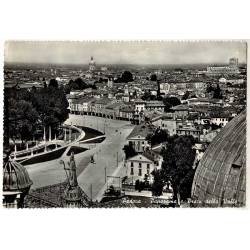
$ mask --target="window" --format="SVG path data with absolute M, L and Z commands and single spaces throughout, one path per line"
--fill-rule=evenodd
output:
M 151 174 L 150 173 L 150 164 L 147 164 L 147 175 Z
M 130 170 L 130 175 L 134 175 L 134 168 L 132 166 Z
M 140 162 L 139 165 L 139 170 L 138 168 L 139 172 L 138 170 L 138 176 L 142 176 L 142 167 Z
M 135 166 L 134 165 L 132 161 L 131 163 L 131 167 Z
M 144 141 L 142 141 L 142 145 L 144 145 Z

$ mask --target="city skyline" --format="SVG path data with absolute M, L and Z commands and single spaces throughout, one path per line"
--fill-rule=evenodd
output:
M 3 206 L 7 208 L 48 208 L 65 207 L 69 208 L 148 207 L 172 208 L 177 207 L 246 207 L 246 146 L 247 64 L 242 63 L 247 55 L 247 44 L 239 42 L 67 42 L 16 42 L 6 42 L 5 56 L 7 61 L 21 61 L 25 63 L 5 63 L 4 72 L 3 177 Z
M 206 41 L 202 42 L 152 42 L 138 42 L 134 41 L 128 42 L 88 42 L 42 41 L 7 41 L 5 44 L 5 55 L 4 59 L 5 63 L 31 63 L 66 64 L 85 65 L 89 63 L 91 55 L 98 64 L 126 64 L 149 65 L 166 65 L 189 64 L 227 64 L 230 57 L 237 57 L 240 63 L 246 63 L 246 43 L 242 42 L 220 42 L 214 41 L 210 42 Z

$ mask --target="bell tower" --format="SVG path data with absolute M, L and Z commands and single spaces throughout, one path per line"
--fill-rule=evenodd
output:
M 91 59 L 89 63 L 89 71 L 94 71 L 96 68 L 96 64 L 93 58 L 93 56 L 91 56 Z

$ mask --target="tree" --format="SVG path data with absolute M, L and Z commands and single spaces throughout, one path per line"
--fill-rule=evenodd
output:
M 169 111 L 171 107 L 176 106 L 181 104 L 180 100 L 176 97 L 167 97 L 163 99 L 163 102 L 165 106 L 165 111 L 167 112 Z
M 16 100 L 11 98 L 9 101 L 9 124 L 10 138 L 14 141 L 19 138 L 22 142 L 32 139 L 33 134 L 36 129 L 37 122 L 39 116 L 37 112 L 34 108 L 31 103 L 24 100 Z
M 33 85 L 31 91 L 33 92 L 37 92 L 36 91 L 37 88 L 34 86 Z
M 213 97 L 213 98 L 218 99 L 222 99 L 223 97 L 222 92 L 218 83 L 216 86 L 217 87 L 213 87 L 210 83 L 207 87 L 207 93 L 211 93 Z
M 193 164 L 195 157 L 195 150 L 192 148 L 195 143 L 195 139 L 191 136 L 184 136 L 176 137 L 176 136 L 169 139 L 165 149 L 162 152 L 163 156 L 162 173 L 165 183 L 169 181 L 171 182 L 173 189 L 174 197 L 173 195 L 174 200 L 178 200 L 178 196 L 182 200 L 187 200 L 187 198 L 191 197 L 191 189 L 193 178 L 194 171 L 193 168 Z
M 82 90 L 89 87 L 88 84 L 85 83 L 82 79 L 83 78 L 78 77 L 80 78 L 76 78 L 74 82 L 75 82 L 76 85 L 78 90 Z
M 182 98 L 182 100 L 187 100 L 188 99 L 190 94 L 189 91 L 186 91 Z
M 160 170 L 154 170 L 152 173 L 152 174 L 154 178 L 154 180 L 152 186 L 152 195 L 155 196 L 161 196 L 163 191 L 164 183 L 164 179 L 163 181 L 162 175 Z
M 129 71 L 124 71 L 121 78 L 122 78 L 122 81 L 126 83 L 133 81 L 133 76 L 131 72 Z
M 135 182 L 135 190 L 139 190 L 140 181 L 137 179 Z
M 160 83 L 161 82 L 157 81 L 157 100 L 162 100 L 162 99 L 160 88 Z
M 137 154 L 132 145 L 128 144 L 130 145 L 125 145 L 123 149 L 124 150 L 126 159 L 130 158 L 136 155 Z
M 144 182 L 141 181 L 137 179 L 135 182 L 135 190 L 138 190 L 140 192 L 144 189 L 145 185 Z
M 42 80 L 44 88 L 47 88 L 47 84 L 45 78 L 42 79 L 44 80 Z
M 222 128 L 222 127 L 221 123 L 220 125 L 218 125 L 214 123 L 211 124 L 211 129 L 214 130 L 216 130 Z
M 153 81 L 157 81 L 157 75 L 156 74 L 152 74 L 150 77 L 150 80 Z
M 59 87 L 58 82 L 56 79 L 51 79 L 48 86 L 49 88 L 53 88 L 58 89 L 58 85 Z
M 115 80 L 115 82 L 120 83 L 125 83 L 132 82 L 133 80 L 133 76 L 131 72 L 129 71 L 124 71 L 121 76 L 120 78 L 119 76 L 119 78 Z
M 97 86 L 94 84 L 87 84 L 82 80 L 83 79 L 79 77 L 74 80 L 70 79 L 67 85 L 65 85 L 64 89 L 65 93 L 69 94 L 71 92 L 69 91 L 76 90 L 83 90 L 87 88 L 97 89 Z
M 163 142 L 166 142 L 168 140 L 169 136 L 168 132 L 165 130 L 158 128 L 157 128 L 153 134 L 148 134 L 146 138 L 150 143 L 152 147 L 153 146 L 159 144 Z
M 149 187 L 149 176 L 150 175 L 146 174 L 144 176 L 144 183 L 145 187 Z
M 214 93 L 213 98 L 220 99 L 222 99 L 222 92 L 219 86 L 219 85 L 218 83 L 215 89 L 214 88 Z
M 92 85 L 91 84 L 91 88 L 95 90 L 97 90 L 97 87 L 95 83 Z
M 150 90 L 146 90 L 141 98 L 143 100 L 150 101 L 151 100 L 155 100 L 156 98 L 156 96 L 152 95 L 151 94 Z
M 191 168 L 190 169 L 187 173 L 183 179 L 181 179 L 180 184 L 180 188 L 179 193 L 180 191 L 180 197 L 183 199 L 181 200 L 186 200 L 191 197 L 191 191 L 194 177 L 195 171 L 195 169 Z
M 5 92 L 5 100 L 8 100 L 8 111 L 4 115 L 9 118 L 7 123 L 8 129 L 5 125 L 4 131 L 14 140 L 19 139 L 23 141 L 27 140 L 32 139 L 37 130 L 41 129 L 42 126 L 48 127 L 49 125 L 52 129 L 52 133 L 58 130 L 58 128 L 68 117 L 68 103 L 64 91 L 63 87 L 58 87 L 55 92 L 50 89 L 56 87 L 52 80 L 49 87 L 33 90 L 21 89 L 13 88 L 11 91 Z
M 214 91 L 214 90 L 211 84 L 208 84 L 207 88 L 206 89 L 207 93 L 211 93 L 210 92 Z

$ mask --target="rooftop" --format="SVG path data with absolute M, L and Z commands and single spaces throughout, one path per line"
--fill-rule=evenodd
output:
M 177 111 L 186 111 L 190 110 L 189 106 L 187 105 L 180 104 L 180 105 L 175 106 L 171 108 L 172 110 Z
M 147 135 L 153 133 L 155 129 L 156 128 L 152 125 L 145 124 L 141 124 L 134 127 L 134 128 L 128 136 L 127 139 L 129 139 L 135 137 L 140 136 L 144 138 L 146 138 Z

